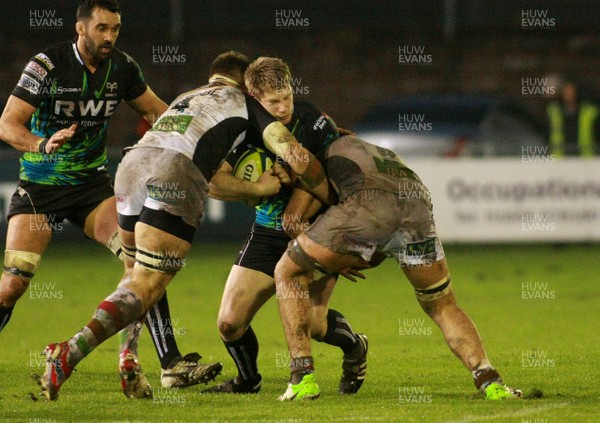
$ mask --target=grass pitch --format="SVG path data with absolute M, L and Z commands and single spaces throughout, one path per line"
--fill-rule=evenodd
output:
M 87 322 L 97 304 L 113 289 L 121 274 L 120 264 L 102 248 L 89 243 L 51 246 L 28 292 L 17 305 L 10 323 L 0 336 L 0 420 L 29 422 L 104 421 L 156 422 L 253 421 L 300 423 L 327 421 L 438 422 L 597 422 L 599 409 L 600 351 L 597 331 L 600 306 L 599 279 L 596 272 L 600 246 L 499 246 L 445 247 L 458 301 L 476 322 L 491 359 L 509 385 L 521 388 L 525 394 L 542 393 L 541 398 L 516 401 L 493 402 L 471 398 L 474 391 L 471 376 L 449 351 L 439 331 L 417 305 L 411 288 L 392 259 L 368 273 L 368 279 L 355 284 L 340 279 L 330 306 L 344 313 L 356 331 L 368 333 L 370 344 L 367 380 L 358 394 L 349 398 L 337 395 L 341 354 L 336 348 L 313 342 L 317 379 L 323 394 L 318 401 L 299 403 L 279 403 L 276 399 L 286 388 L 289 358 L 274 298 L 259 313 L 253 325 L 260 342 L 259 367 L 263 377 L 263 388 L 259 395 L 235 396 L 199 395 L 199 386 L 179 390 L 159 388 L 160 367 L 147 333 L 142 334 L 140 356 L 145 372 L 155 388 L 154 400 L 127 400 L 120 390 L 117 369 L 117 338 L 109 340 L 84 360 L 62 389 L 59 401 L 49 403 L 35 395 L 40 391 L 29 375 L 42 372 L 43 358 L 38 354 L 47 343 L 67 339 Z M 218 337 L 216 319 L 222 288 L 239 245 L 205 245 L 198 243 L 187 261 L 187 265 L 170 286 L 169 294 L 175 331 L 182 353 L 199 351 L 207 361 L 223 361 L 225 368 L 218 381 L 235 376 L 235 368 Z

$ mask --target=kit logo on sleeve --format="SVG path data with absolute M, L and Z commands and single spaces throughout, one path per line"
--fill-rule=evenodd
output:
M 17 86 L 21 87 L 29 92 L 34 95 L 36 95 L 39 93 L 40 85 L 38 81 L 37 81 L 32 77 L 26 74 L 22 74 Z
M 55 66 L 49 57 L 43 53 L 40 53 L 35 56 L 35 58 L 36 58 L 45 64 L 49 71 L 50 70 L 54 69 Z
M 34 61 L 30 61 L 27 65 L 24 70 L 24 72 L 27 72 L 41 80 L 45 78 L 47 74 L 47 71 L 40 65 Z

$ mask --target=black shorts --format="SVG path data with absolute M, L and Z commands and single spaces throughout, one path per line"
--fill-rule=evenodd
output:
M 262 226 L 254 223 L 250 233 L 240 252 L 235 264 L 250 269 L 259 271 L 273 277 L 276 264 L 284 253 L 291 239 L 284 231 L 280 231 Z
M 87 217 L 101 202 L 110 197 L 115 196 L 109 173 L 100 172 L 81 185 L 46 185 L 20 180 L 16 191 L 12 196 L 8 212 L 8 219 L 15 215 L 22 214 L 45 214 L 52 228 L 66 219 L 83 229 Z

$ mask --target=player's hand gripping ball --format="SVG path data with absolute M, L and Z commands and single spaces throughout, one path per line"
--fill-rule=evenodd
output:
M 239 159 L 235 165 L 233 170 L 233 174 L 236 178 L 256 183 L 262 174 L 273 166 L 273 161 L 265 151 L 257 147 L 254 147 L 247 150 Z M 267 197 L 252 197 L 242 202 L 250 206 L 255 207 L 265 202 Z

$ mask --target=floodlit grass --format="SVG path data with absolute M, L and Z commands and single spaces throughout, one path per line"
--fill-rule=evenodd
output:
M 236 396 L 199 395 L 199 386 L 179 390 L 159 388 L 160 366 L 147 333 L 142 334 L 140 357 L 146 373 L 155 390 L 154 400 L 128 400 L 121 394 L 117 370 L 117 338 L 109 340 L 84 360 L 62 389 L 59 401 L 31 400 L 39 390 L 29 374 L 43 372 L 40 352 L 47 343 L 67 339 L 87 322 L 99 302 L 112 291 L 120 276 L 120 264 L 100 247 L 90 244 L 51 246 L 29 290 L 16 307 L 12 320 L 0 337 L 0 419 L 27 422 L 98 421 L 215 421 L 318 422 L 322 421 L 473 422 L 598 422 L 600 356 L 597 330 L 600 299 L 597 268 L 600 246 L 479 246 L 446 248 L 457 298 L 476 323 L 492 361 L 509 385 L 521 388 L 526 395 L 536 390 L 543 392 L 542 398 L 516 401 L 492 402 L 471 398 L 474 391 L 471 375 L 448 350 L 438 329 L 418 307 L 411 288 L 393 260 L 368 273 L 368 279 L 355 284 L 341 279 L 330 305 L 344 314 L 357 332 L 367 332 L 370 342 L 368 377 L 360 392 L 351 398 L 338 395 L 341 351 L 328 345 L 313 343 L 316 373 L 323 394 L 319 400 L 302 403 L 279 403 L 276 399 L 286 388 L 289 359 L 274 298 L 259 313 L 253 325 L 260 342 L 259 366 L 264 379 L 260 395 Z M 239 245 L 203 245 L 199 242 L 188 259 L 186 267 L 168 288 L 174 327 L 182 354 L 198 350 L 207 361 L 223 361 L 225 368 L 218 381 L 234 377 L 235 368 L 218 337 L 216 319 L 222 288 Z

